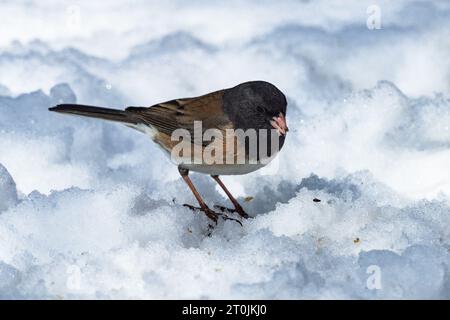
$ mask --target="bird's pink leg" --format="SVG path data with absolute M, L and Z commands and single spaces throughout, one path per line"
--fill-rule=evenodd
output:
M 207 217 L 214 221 L 217 225 L 218 215 L 207 206 L 198 192 L 192 182 L 188 175 L 189 174 L 189 170 L 181 168 L 179 168 L 179 170 L 180 174 L 194 195 L 198 202 L 200 206 L 202 211 L 207 215 Z
M 227 195 L 234 206 L 237 213 L 244 218 L 249 218 L 249 216 L 244 210 L 241 206 L 225 186 L 221 180 L 220 180 L 218 175 L 211 175 L 211 176 L 219 185 Z

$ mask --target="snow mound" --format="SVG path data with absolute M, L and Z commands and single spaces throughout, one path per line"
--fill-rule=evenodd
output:
M 17 196 L 17 192 L 15 183 L 13 179 L 9 173 L 4 166 L 0 163 L 0 213 L 16 203 L 18 199 Z
M 355 0 L 343 11 L 326 1 L 278 3 L 251 1 L 239 8 L 224 2 L 163 4 L 144 1 L 131 6 L 121 0 L 106 8 L 83 0 L 69 10 L 72 14 L 79 9 L 82 28 L 66 22 L 67 6 L 50 2 L 44 6 L 8 2 L 3 5 L 0 18 L 8 27 L 0 29 L 0 288 L 1 299 L 22 298 L 66 299 L 79 298 L 225 298 L 351 298 L 355 299 L 414 298 L 450 299 L 450 95 L 450 49 L 448 40 L 450 6 L 440 1 L 381 1 L 382 30 L 366 29 L 366 6 Z M 60 103 L 79 103 L 121 108 L 131 105 L 147 106 L 169 99 L 199 95 L 257 78 L 272 82 L 288 96 L 287 120 L 290 130 L 283 149 L 270 167 L 244 176 L 223 177 L 223 181 L 254 218 L 239 223 L 221 220 L 210 236 L 207 217 L 181 206 L 196 201 L 171 163 L 145 135 L 121 125 L 48 112 L 48 108 Z M 210 177 L 192 173 L 193 182 L 209 204 L 231 205 Z M 148 20 L 148 15 L 157 10 L 159 14 Z M 259 19 L 247 19 L 250 12 Z M 310 11 L 325 13 L 311 16 Z
M 299 184 L 284 188 L 294 190 L 287 202 L 278 204 L 275 209 L 259 214 L 253 219 L 245 221 L 243 227 L 232 221 L 221 221 L 210 237 L 205 217 L 171 201 L 153 199 L 145 191 L 126 186 L 94 191 L 74 188 L 45 195 L 34 192 L 20 203 L 0 215 L 0 233 L 3 239 L 0 251 L 2 285 L 8 297 L 25 298 L 226 298 L 449 298 L 448 276 L 450 261 L 449 249 L 450 203 L 446 200 L 407 202 L 364 172 L 331 181 L 314 176 L 306 178 Z M 273 202 L 279 201 L 270 185 L 266 185 L 268 192 L 263 195 Z M 183 185 L 180 180 L 175 186 L 181 193 Z M 257 195 L 254 203 L 263 197 Z M 217 193 L 214 198 L 221 200 Z

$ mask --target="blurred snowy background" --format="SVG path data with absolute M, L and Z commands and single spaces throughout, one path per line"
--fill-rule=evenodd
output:
M 450 3 L 446 1 L 100 1 L 2 1 L 0 10 L 0 298 L 288 298 L 450 298 Z M 250 196 L 255 198 L 243 205 L 256 218 L 244 222 L 243 228 L 231 221 L 222 222 L 209 238 L 206 218 L 180 205 L 196 202 L 169 161 L 145 135 L 119 125 L 49 113 L 46 108 L 61 102 L 74 102 L 122 108 L 128 105 L 149 105 L 174 98 L 193 96 L 258 78 L 272 82 L 289 96 L 288 123 L 291 130 L 279 158 L 279 170 L 272 174 L 257 172 L 245 176 L 223 177 L 231 190 L 243 199 Z M 193 179 L 210 204 L 228 202 L 209 177 L 193 174 Z

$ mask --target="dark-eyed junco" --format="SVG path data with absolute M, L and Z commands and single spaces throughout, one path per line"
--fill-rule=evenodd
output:
M 233 204 L 237 213 L 247 219 L 247 214 L 221 181 L 218 175 L 236 175 L 249 173 L 266 165 L 282 147 L 288 130 L 285 119 L 287 104 L 284 94 L 272 84 L 262 81 L 252 81 L 240 84 L 232 88 L 217 91 L 196 97 L 171 100 L 148 107 L 129 107 L 124 110 L 111 109 L 85 105 L 63 104 L 50 108 L 50 111 L 103 119 L 121 123 L 147 134 L 165 151 L 170 154 L 172 159 L 178 166 L 179 172 L 193 193 L 203 211 L 208 217 L 216 222 L 219 214 L 210 209 L 205 203 L 188 176 L 190 170 L 210 175 L 222 188 Z

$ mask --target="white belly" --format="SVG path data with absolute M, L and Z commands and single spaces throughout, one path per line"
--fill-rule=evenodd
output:
M 204 164 L 181 164 L 180 166 L 191 171 L 213 175 L 241 175 L 249 173 L 257 170 L 265 166 L 265 164 L 223 164 L 219 165 L 215 164 L 210 165 Z
M 158 131 L 151 126 L 142 124 L 136 125 L 127 125 L 149 136 L 161 149 L 169 157 L 173 163 L 191 171 L 212 175 L 240 175 L 247 174 L 262 168 L 270 162 L 276 155 L 276 152 L 271 158 L 263 157 L 261 162 L 254 164 L 248 163 L 248 159 L 244 160 L 241 164 L 226 163 L 216 164 L 208 164 L 204 163 L 202 158 L 193 160 L 198 160 L 198 163 L 191 163 L 183 162 L 183 160 L 171 157 L 171 152 L 166 148 L 155 141 L 155 136 L 157 135 Z

